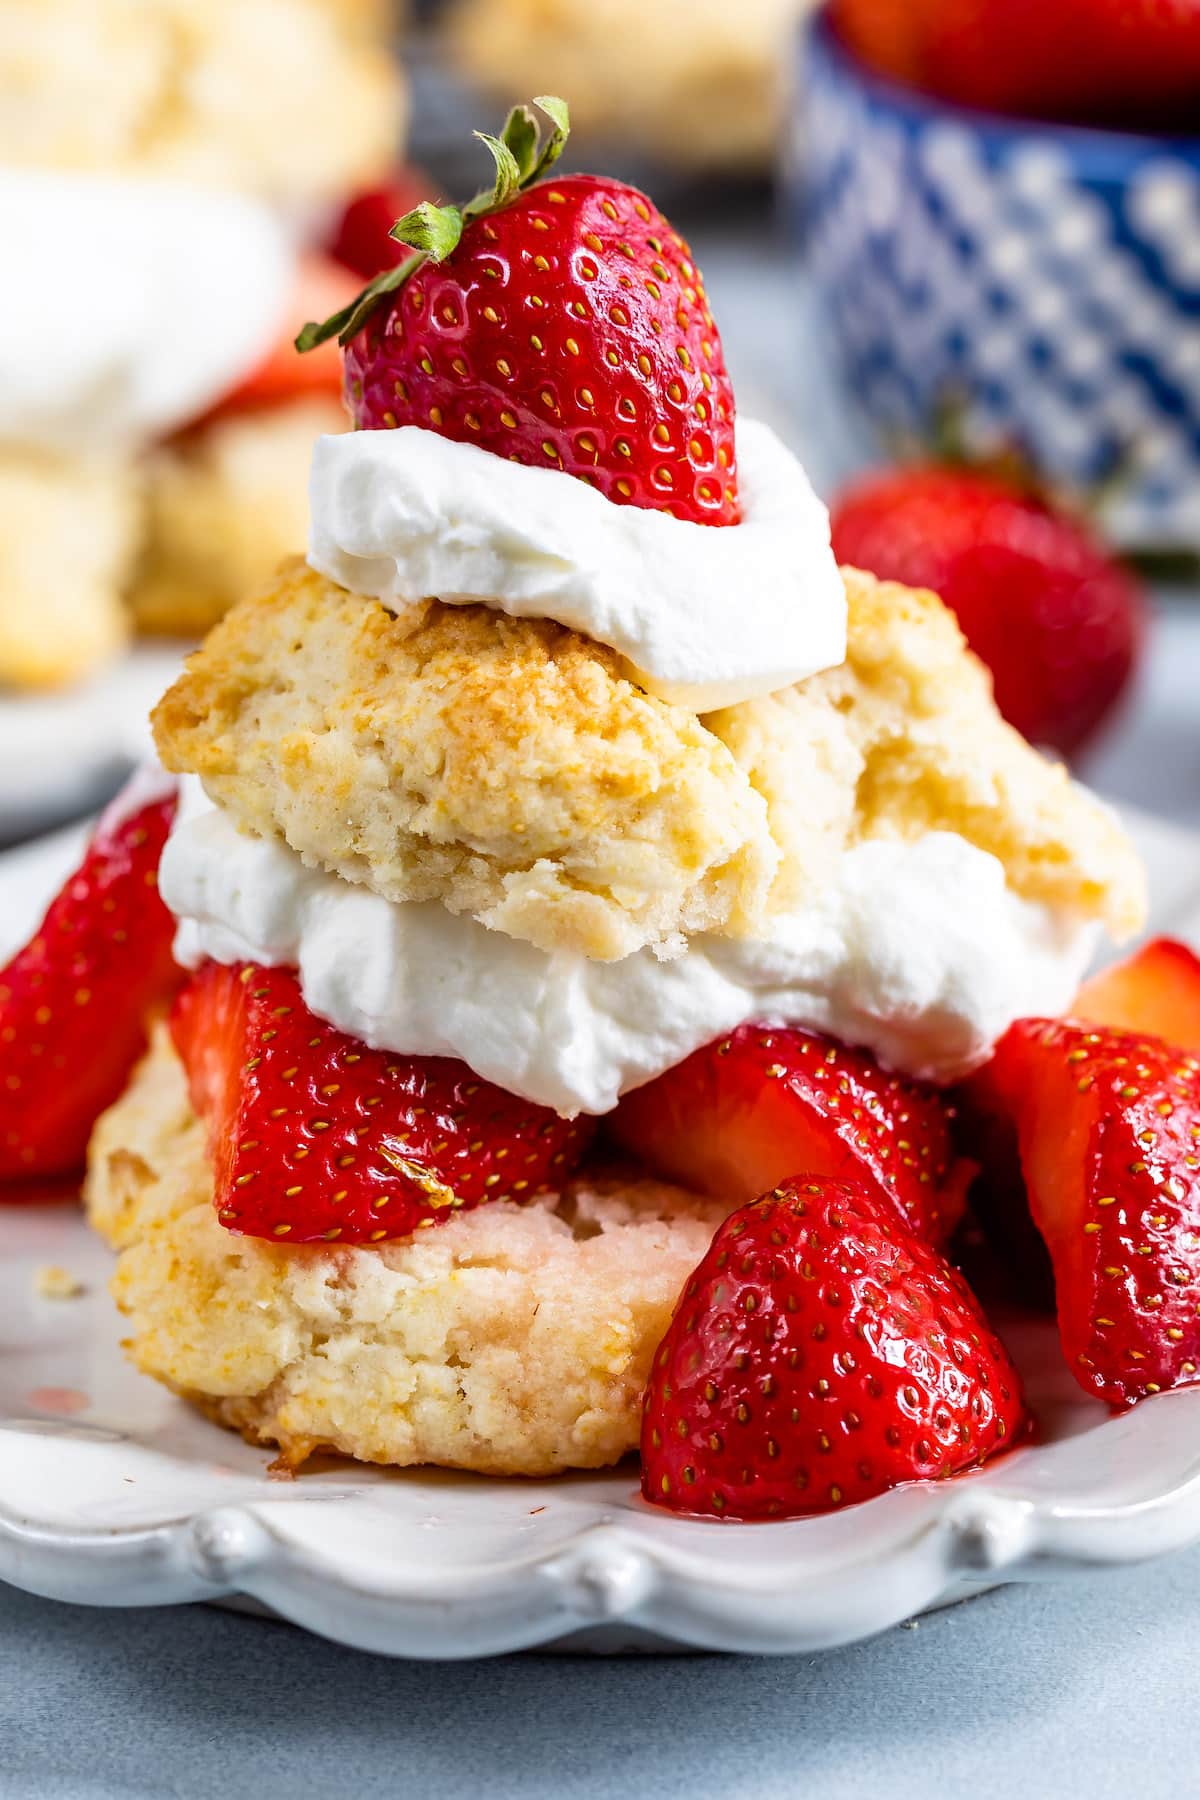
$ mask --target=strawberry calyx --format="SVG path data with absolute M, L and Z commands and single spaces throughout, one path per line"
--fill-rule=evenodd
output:
M 555 96 L 545 95 L 511 109 L 498 137 L 478 130 L 473 134 L 488 148 L 495 165 L 494 180 L 463 206 L 423 201 L 395 222 L 388 235 L 414 252 L 396 266 L 380 272 L 352 301 L 322 321 L 307 322 L 295 338 L 295 347 L 302 355 L 334 337 L 345 347 L 385 296 L 395 293 L 423 264 L 443 262 L 457 247 L 467 223 L 495 212 L 543 178 L 561 155 L 570 132 L 568 103 Z M 544 137 L 534 106 L 550 120 L 550 132 Z

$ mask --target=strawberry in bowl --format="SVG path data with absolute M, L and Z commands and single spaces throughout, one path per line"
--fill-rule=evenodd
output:
M 418 204 L 392 227 L 406 256 L 299 340 L 303 351 L 340 340 L 355 429 L 314 447 L 310 551 L 228 612 L 154 711 L 156 747 L 186 797 L 157 866 L 181 984 L 123 1092 L 94 1123 L 85 1188 L 90 1218 L 119 1251 L 114 1288 L 136 1364 L 296 1470 L 322 1449 L 377 1463 L 537 1476 L 613 1465 L 642 1445 L 647 1499 L 723 1518 L 788 1518 L 971 1469 L 1022 1439 L 1026 1411 L 1012 1363 L 950 1259 L 976 1161 L 960 1149 L 959 1091 L 1023 1020 L 1066 1010 L 1101 934 L 1137 931 L 1144 903 L 1137 859 L 1111 815 L 1007 726 L 950 610 L 932 593 L 837 567 L 826 517 L 795 458 L 763 424 L 739 415 L 712 304 L 691 249 L 646 195 L 610 178 L 561 172 L 567 109 L 545 97 L 487 139 L 495 180 L 465 206 Z

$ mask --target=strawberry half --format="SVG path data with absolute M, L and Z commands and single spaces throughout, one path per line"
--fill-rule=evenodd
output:
M 1071 1017 L 1114 1029 L 1157 1036 L 1191 1050 L 1200 1050 L 1200 959 L 1186 944 L 1162 936 L 1145 945 L 1131 957 L 1097 974 L 1084 984 L 1071 1007 Z
M 454 1211 L 494 1200 L 523 1199 L 566 1178 L 582 1155 L 590 1134 L 589 1121 L 567 1121 L 475 1077 L 465 1064 L 446 1058 L 395 1055 L 372 1049 L 314 1016 L 304 1004 L 296 975 L 291 970 L 205 964 L 179 996 L 171 1018 L 172 1035 L 188 1075 L 192 1103 L 208 1127 L 218 1218 L 233 1233 L 294 1241 L 381 1242 L 447 1220 Z
M 699 1192 L 745 1201 L 786 1179 L 800 1174 L 857 1180 L 892 1206 L 899 1218 L 930 1243 L 945 1244 L 961 1217 L 973 1165 L 956 1159 L 951 1141 L 952 1112 L 935 1089 L 885 1072 L 870 1054 L 812 1032 L 748 1025 L 698 1051 L 671 1070 L 623 1098 L 612 1120 L 617 1139 L 660 1173 Z
M 1030 1209 L 1053 1262 L 1060 1335 L 1067 1360 L 1083 1388 L 1116 1406 L 1196 1379 L 1200 1360 L 1200 1060 L 1157 1039 L 1065 1021 L 1033 1019 L 1011 1026 L 991 1062 L 969 1084 L 974 1104 L 1015 1128 Z
M 974 1466 L 1015 1441 L 1024 1419 L 1019 1377 L 962 1277 L 938 1253 L 897 1222 L 894 1209 L 855 1182 L 795 1180 L 743 1208 L 724 1223 L 686 1288 L 656 1356 L 644 1403 L 641 1482 L 646 1499 L 679 1511 L 742 1520 L 798 1516 L 852 1505 L 906 1481 L 940 1478 Z
M 300 334 L 297 347 L 308 350 L 336 333 L 345 347 L 345 393 L 358 428 L 418 426 L 531 466 L 564 471 L 587 481 L 614 502 L 671 512 L 681 519 L 724 526 L 739 521 L 732 390 L 704 286 L 687 244 L 642 193 L 620 182 L 584 174 L 542 181 L 567 139 L 566 109 L 560 101 L 541 100 L 557 128 L 543 149 L 532 112 L 515 107 L 499 139 L 481 135 L 497 160 L 496 186 L 463 208 L 420 205 L 393 226 L 393 235 L 416 250 L 404 264 L 373 281 L 356 304 Z
M 56 896 L 33 939 L 0 971 L 0 1179 L 66 1174 L 82 1165 L 91 1128 L 99 1114 L 117 1098 L 146 1042 L 146 1014 L 169 998 L 181 978 L 171 956 L 175 924 L 157 892 L 157 865 L 177 806 L 174 784 L 129 811 L 130 799 L 122 796 L 104 817 L 80 867 Z

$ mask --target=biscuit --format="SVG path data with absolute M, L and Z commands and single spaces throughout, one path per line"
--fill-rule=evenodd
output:
M 847 567 L 848 643 L 844 664 L 768 698 L 742 704 L 706 718 L 768 801 L 772 831 L 783 855 L 772 904 L 784 908 L 810 898 L 845 847 L 881 836 L 913 839 L 931 831 L 952 831 L 1000 859 L 1011 888 L 1023 897 L 1076 916 L 1101 919 L 1118 941 L 1141 928 L 1146 904 L 1144 872 L 1124 830 L 1104 805 L 1026 743 L 995 709 L 990 674 L 967 647 L 955 618 L 933 592 L 908 589 Z
M 330 200 L 387 172 L 401 132 L 402 80 L 383 36 L 375 38 L 363 0 L 186 0 L 8 0 L 0 10 L 0 160 L 9 164 L 67 169 L 125 171 L 234 187 L 282 202 Z
M 233 608 L 153 714 L 159 752 L 169 769 L 198 772 L 211 797 L 260 834 L 279 833 L 304 858 L 399 901 L 434 899 L 545 949 L 575 948 L 596 959 L 617 959 L 649 942 L 670 943 L 683 932 L 747 929 L 758 919 L 778 861 L 765 807 L 726 747 L 690 713 L 648 696 L 622 675 L 616 654 L 550 622 L 507 619 L 480 606 L 446 607 L 431 601 L 394 616 L 378 601 L 353 595 L 297 563 L 286 566 L 272 590 Z
M 574 134 L 581 140 L 603 139 L 683 166 L 766 171 L 774 159 L 782 117 L 789 40 L 802 0 L 744 0 L 735 8 L 719 0 L 588 0 L 461 0 L 449 18 L 449 44 L 454 58 L 475 83 L 504 103 L 514 94 L 558 93 L 570 98 Z
M 120 594 L 137 544 L 141 513 L 138 480 L 129 466 L 116 458 L 95 464 L 36 451 L 0 450 L 0 684 L 21 688 L 62 686 L 87 675 L 108 660 L 124 643 L 128 624 Z
M 277 1444 L 290 1467 L 320 1449 L 399 1466 L 428 1463 L 494 1475 L 540 1476 L 610 1465 L 638 1445 L 642 1388 L 678 1295 L 728 1208 L 649 1181 L 576 1182 L 566 1194 L 518 1206 L 498 1202 L 382 1247 L 281 1246 L 228 1233 L 216 1220 L 201 1126 L 190 1111 L 181 1067 L 163 1032 L 124 1097 L 99 1121 L 91 1148 L 87 1195 L 91 1219 L 120 1252 L 112 1290 L 130 1325 L 129 1352 L 135 1364 L 254 1442 Z
M 217 621 L 234 601 L 262 585 L 283 557 L 304 548 L 308 527 L 308 478 L 313 442 L 318 435 L 346 430 L 346 414 L 335 396 L 308 396 L 260 410 L 223 415 L 149 453 L 143 466 L 146 486 L 146 532 L 142 555 L 128 595 L 136 624 L 142 631 L 197 636 Z
M 199 773 L 211 796 L 253 831 L 282 836 L 302 857 L 396 900 L 437 899 L 519 939 L 611 960 L 650 942 L 670 950 L 701 929 L 736 936 L 761 930 L 770 912 L 800 905 L 820 892 L 842 853 L 863 839 L 952 830 L 1000 859 L 1015 892 L 1128 935 L 1141 921 L 1145 899 L 1138 858 L 1107 811 L 999 719 L 988 676 L 940 600 L 848 570 L 849 642 L 845 664 L 781 692 L 700 718 L 646 695 L 622 676 L 612 653 L 556 625 L 430 602 L 400 617 L 294 564 L 267 593 L 239 604 L 190 663 L 154 715 L 160 753 L 169 768 Z

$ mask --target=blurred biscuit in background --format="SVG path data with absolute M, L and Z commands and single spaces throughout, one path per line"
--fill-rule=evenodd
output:
M 133 464 L 125 458 L 77 459 L 24 447 L 0 450 L 0 680 L 19 686 L 52 687 L 80 678 L 119 649 L 128 634 L 128 621 L 120 594 L 136 553 L 141 520 L 139 479 Z
M 145 463 L 146 525 L 142 554 L 130 588 L 130 604 L 139 630 L 196 636 L 208 630 L 241 595 L 263 585 L 283 557 L 304 547 L 308 526 L 307 484 L 313 441 L 320 434 L 344 430 L 348 420 L 336 395 L 312 395 L 259 411 L 221 416 L 150 453 Z
M 504 102 L 517 95 L 551 92 L 569 96 L 575 141 L 603 140 L 681 167 L 755 173 L 769 169 L 774 156 L 786 88 L 792 27 L 811 0 L 655 0 L 653 0 L 457 0 L 447 19 L 449 52 L 461 71 L 479 88 Z
M 375 0 L 9 0 L 0 10 L 0 161 L 12 164 L 157 174 L 242 189 L 289 205 L 331 200 L 386 168 L 400 135 L 400 75 L 386 45 L 392 11 Z

